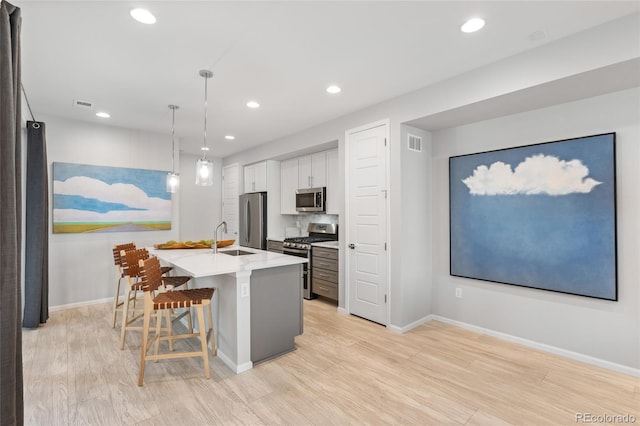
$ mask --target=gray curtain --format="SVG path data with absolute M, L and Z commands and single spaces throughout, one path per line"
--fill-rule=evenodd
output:
M 21 289 L 21 157 L 20 30 L 21 22 L 20 9 L 3 0 L 0 4 L 0 245 L 0 425 L 22 425 L 24 416 L 22 366 Z
M 49 318 L 48 305 L 48 181 L 45 130 L 45 122 L 27 121 L 27 155 L 26 178 L 26 203 L 25 270 L 25 289 L 23 326 L 29 328 L 36 328 Z

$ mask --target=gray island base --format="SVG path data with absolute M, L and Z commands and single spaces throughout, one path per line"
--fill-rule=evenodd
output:
M 253 365 L 276 357 L 295 349 L 295 337 L 303 332 L 302 297 L 302 265 L 307 259 L 242 247 L 253 254 L 241 256 L 229 256 L 221 249 L 216 255 L 210 250 L 156 250 L 152 251 L 163 261 L 177 268 L 176 274 L 188 274 L 194 277 L 195 287 L 216 287 L 213 303 L 217 356 L 237 374 L 250 369 Z

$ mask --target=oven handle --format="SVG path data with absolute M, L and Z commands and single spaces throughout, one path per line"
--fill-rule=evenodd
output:
M 283 254 L 295 256 L 308 258 L 308 251 L 304 249 L 298 249 L 284 248 L 283 250 Z

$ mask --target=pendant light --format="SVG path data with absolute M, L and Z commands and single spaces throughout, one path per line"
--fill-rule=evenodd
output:
M 209 70 L 200 70 L 199 75 L 204 78 L 205 83 L 204 106 L 204 136 L 203 145 L 201 149 L 203 152 L 203 157 L 197 160 L 196 171 L 196 185 L 207 186 L 213 185 L 213 162 L 207 159 L 206 155 L 209 149 L 207 145 L 207 80 L 213 76 L 213 73 Z
M 166 181 L 166 188 L 167 192 L 171 193 L 175 193 L 178 191 L 180 180 L 179 173 L 175 173 L 175 110 L 179 109 L 179 106 L 175 105 L 171 105 L 167 106 L 172 110 L 172 128 L 171 132 L 172 148 L 172 171 L 167 174 Z

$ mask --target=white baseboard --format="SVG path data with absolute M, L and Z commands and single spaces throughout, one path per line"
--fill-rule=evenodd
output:
M 344 315 L 348 315 L 349 314 L 346 310 L 346 309 L 339 307 L 337 309 L 337 313 Z
M 97 299 L 93 300 L 74 303 L 62 305 L 53 306 L 49 307 L 49 311 L 52 312 L 58 311 L 92 305 L 101 304 L 109 302 L 113 302 L 113 297 L 107 297 L 109 298 Z
M 403 334 L 415 328 L 416 328 L 425 323 L 432 320 L 433 315 L 428 315 L 424 317 L 405 326 L 401 327 L 389 324 L 386 328 L 394 333 Z
M 221 360 L 233 371 L 237 374 L 239 374 L 245 371 L 249 370 L 253 368 L 253 364 L 251 361 L 238 365 L 237 365 L 225 354 L 218 349 L 217 352 L 217 357 Z
M 507 341 L 523 345 L 528 347 L 568 358 L 632 376 L 636 377 L 640 377 L 640 369 L 619 364 L 553 346 L 537 342 L 511 335 L 501 332 L 473 325 L 459 321 L 436 315 L 430 315 L 430 320 L 434 320 L 453 325 L 479 333 L 489 335 Z

